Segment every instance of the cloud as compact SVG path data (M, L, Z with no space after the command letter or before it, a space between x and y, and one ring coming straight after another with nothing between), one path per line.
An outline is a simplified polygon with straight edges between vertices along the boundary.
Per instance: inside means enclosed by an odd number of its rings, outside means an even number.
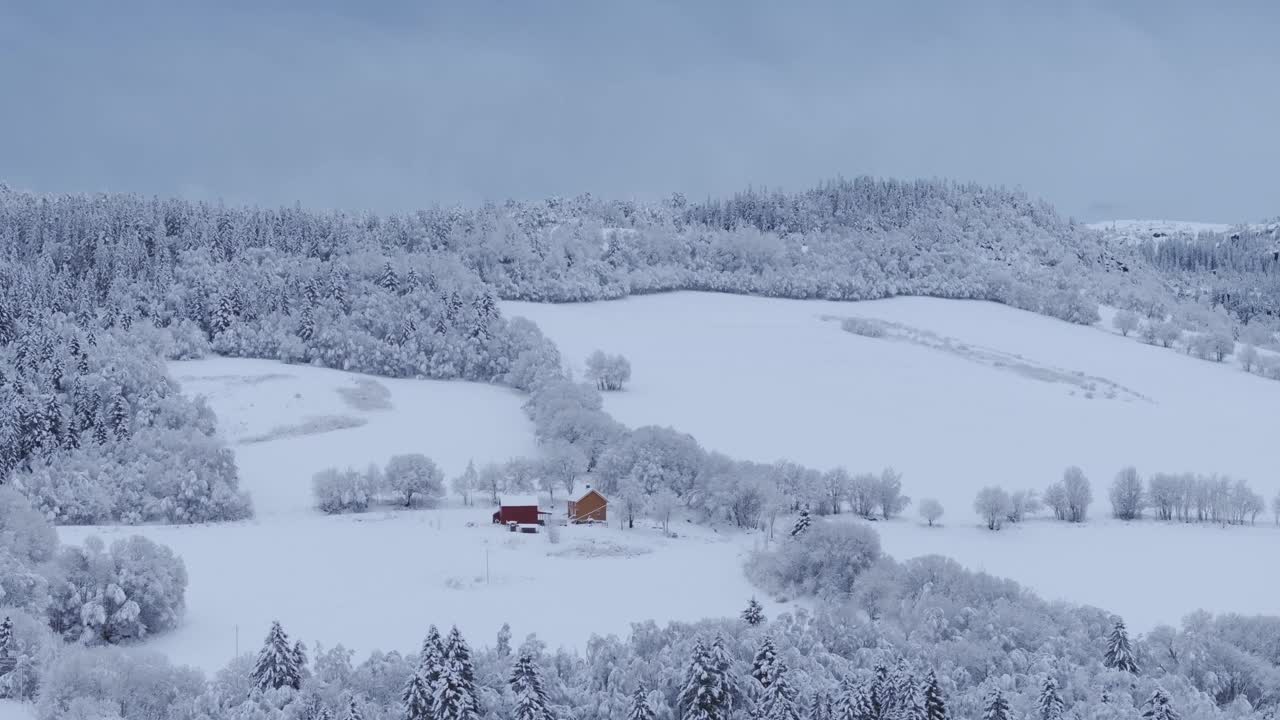
M1260 2L1248 13L1187 3L947 3L939 1L909 4L744 2L375 4L373 9L342 3L121 3L86 9L73 18L37 7L0 22L0 70L5 76L5 112L0 113L0 171L11 184L45 190L131 190L161 194L194 192L238 202L394 210L433 204L590 193L606 196L657 197L678 189L694 197L762 185L796 189L833 175L946 176L1025 188L1088 220L1108 211L1098 196L1134 215L1241 221L1280 213L1273 182L1280 151L1274 128L1280 97L1266 90L1280 74L1280 48L1266 35L1280 11Z

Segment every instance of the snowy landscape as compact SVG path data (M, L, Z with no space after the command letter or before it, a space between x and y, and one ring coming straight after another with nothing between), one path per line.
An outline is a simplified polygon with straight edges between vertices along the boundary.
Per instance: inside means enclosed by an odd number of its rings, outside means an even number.
M1280 584L1269 561L1280 548L1280 222L1274 190L1276 94L1256 91L1280 75L1273 7L1227 14L1192 5L1007 7L966 4L676 4L499 6L401 3L343 7L291 3L0 8L0 67L15 68L0 116L0 664L0 720L1275 720L1280 713Z

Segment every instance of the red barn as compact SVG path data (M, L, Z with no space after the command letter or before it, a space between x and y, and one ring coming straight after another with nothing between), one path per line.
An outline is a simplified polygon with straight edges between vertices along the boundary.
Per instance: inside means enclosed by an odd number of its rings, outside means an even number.
M551 513L540 511L537 496L503 496L498 510L493 513L492 521L497 524L504 524L516 523L522 525L535 525L544 524L544 516Z

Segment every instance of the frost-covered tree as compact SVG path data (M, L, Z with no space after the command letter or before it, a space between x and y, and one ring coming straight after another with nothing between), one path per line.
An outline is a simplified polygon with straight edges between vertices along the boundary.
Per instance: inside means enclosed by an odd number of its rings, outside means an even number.
M808 708L807 720L836 720L834 705L831 695L825 691L818 691L813 696Z
M1142 710L1142 717L1148 720L1179 720L1180 716L1172 706L1169 697L1162 687L1157 687L1144 704Z
M1137 314L1128 310L1120 310L1114 315L1112 323L1116 330L1120 331L1123 336L1127 336L1139 327L1140 320Z
M1011 716L1010 706L1002 691L997 686L988 696L983 712L983 720L1010 720Z
M770 669L770 675L757 701L753 716L762 720L800 720L800 712L796 700L797 694L788 677L788 668L785 662L777 661Z
M6 615L0 623L0 660L6 660L12 657L16 651L13 645L13 629L12 618Z
M840 683L834 704L835 720L879 720L878 709L873 707L868 692L851 677L847 675Z
M515 702L512 717L516 720L554 720L550 710L548 698L542 684L541 675L538 665L532 653L524 649L520 654L513 668L509 683Z
M924 682L923 691L924 717L928 720L945 720L948 716L945 700L935 672L930 670Z
M771 552L755 553L748 562L746 569L748 576L761 585L775 591L836 598L847 597L853 590L858 577L873 566L880 557L879 536L861 524L825 522L815 524L810 530L792 541L776 544Z
M434 689L431 682L424 675L420 666L410 676L402 691L400 699L401 707L401 717L405 720L433 720L434 704Z
M586 375L596 386L600 391L616 391L621 390L626 382L630 380L631 374L630 363L621 355L607 355L603 351L597 350L586 359Z
M796 537L804 533L812 525L812 518L807 506L801 510L797 519L790 532L790 537Z
M755 626L764 622L765 618L761 604L753 597L749 602L747 607L741 614L742 620L751 626Z
M495 650L500 657L508 657L511 653L511 639L512 635L510 625L504 622L498 633Z
M298 689L301 685L302 677L300 669L297 665L297 656L279 622L274 620L263 647L259 652L251 674L254 687L261 691L284 688Z
M1057 682L1052 676L1047 676L1044 681L1037 699L1036 710L1036 717L1040 720L1061 720L1064 712L1064 702L1059 692Z
M931 528L933 527L938 519L941 518L944 512L942 505L937 499L927 498L920 501L918 508L921 518L925 520Z
M1140 672L1131 647L1126 627L1123 621L1118 619L1115 623L1107 641L1107 647L1104 657L1104 666L1110 668L1135 674Z
M1125 467L1116 476L1109 493L1114 515L1117 519L1130 520L1140 518L1146 504L1146 500L1142 481L1136 469L1132 467Z
M650 701L646 690L642 686L633 693L631 705L627 715L627 720L655 720L656 714Z
M753 657L751 666L750 675L756 682L758 686L756 690L767 688L774 676L775 667L777 663L777 652L776 647L771 637L766 635L762 640Z
M1010 495L1000 487L988 486L979 491L974 502L974 509L984 520L989 530L1000 530L1012 507Z
M434 461L422 454L414 453L393 456L388 462L383 475L387 487L405 507L411 507L416 502L432 508L444 495L443 474Z
M467 465L463 472L451 480L451 487L454 493L462 499L465 505L471 505L474 491L477 489L478 479L478 475L473 461L469 460Z
M49 613L50 627L65 639L90 644L115 643L141 639L177 626L184 608L187 577L184 563L169 549L141 536L134 536L117 540L107 549L97 536L90 536L82 547L62 546L54 559L59 578L52 591L53 604Z
M1006 516L1007 520L1012 523L1020 522L1028 516L1036 514L1043 508L1043 504L1037 494L1030 490L1020 490L1010 493L1009 511Z
M364 720L364 715L360 707L360 704L356 697L352 696L347 703L345 714L343 716L343 720Z
M1255 346L1251 344L1245 344L1237 354L1237 359L1244 371L1248 373L1252 373L1258 365L1259 354Z
M701 639L695 643L678 698L678 704L681 720L727 720L731 717L732 707L732 695L730 683L715 659L711 650Z
M450 688L446 694L450 697L449 703L465 701L466 704L458 706L458 711L451 710L449 717L457 719L465 717L479 717L482 713L476 682L476 676L470 648L457 627L454 625L445 641L443 658L445 667L451 672L448 682ZM440 703L440 693L437 693L437 707Z
M1065 519L1069 522L1084 522L1087 516L1088 508L1092 501L1091 487L1087 478L1079 467L1071 466L1065 470L1062 482L1066 512Z

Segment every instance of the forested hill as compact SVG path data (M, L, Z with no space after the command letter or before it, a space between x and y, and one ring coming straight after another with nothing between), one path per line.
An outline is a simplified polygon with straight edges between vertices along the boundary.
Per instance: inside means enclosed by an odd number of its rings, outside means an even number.
M436 208L390 216L250 208L122 195L44 197L0 189L0 230L5 256L93 283L93 297L105 302L112 291L149 295L137 282L161 279L196 260L215 264L243 262L248 250L261 250L324 264L336 256L379 255L403 273L413 256L473 272L496 296L511 299L573 301L677 289L713 290L799 298L867 299L906 294L988 299L1079 322L1095 317L1079 293L1106 275L1122 275L1136 261L1134 250L1101 243L1099 236L1057 215L1050 206L1015 192L943 181L906 182L859 178L831 181L799 194L748 190L725 199L690 202L678 194L658 203L600 200L590 196L468 208ZM250 292L233 281L210 288L212 297ZM154 305L154 296L130 299Z

